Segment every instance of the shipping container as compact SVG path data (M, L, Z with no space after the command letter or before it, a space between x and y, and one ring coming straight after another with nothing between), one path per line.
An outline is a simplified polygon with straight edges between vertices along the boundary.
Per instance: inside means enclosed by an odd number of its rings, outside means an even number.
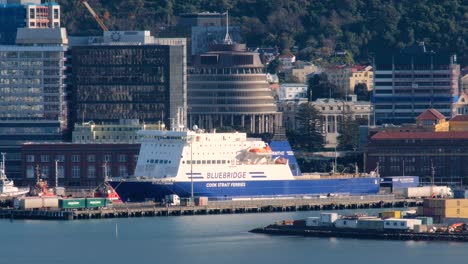
M86 199L84 198L68 198L66 199L60 199L59 202L59 208L66 209L81 209L86 207Z
M445 197L453 197L453 193L450 187L444 186L425 186L423 187L412 187L404 188L404 197L409 198L416 198L433 197L431 196L440 197L438 196Z
M380 230L384 229L384 220L378 219L359 219L357 224L357 228L364 229Z
M19 209L38 209L43 207L43 202L41 197L26 197L22 198L18 198L19 200Z
M306 226L311 226L315 227L319 226L320 221L320 217L307 217L306 220Z
M293 226L303 227L306 226L306 220L304 219L300 219L302 220L295 220L293 224Z
M389 176L387 177L383 177L380 186L383 187L389 187L391 188L393 193L396 194L402 194L404 188L412 187L416 187L419 186L419 177L417 176Z
M427 216L425 217L416 217L416 219L418 219L422 221L422 225L433 225L433 221L434 222L432 217L427 217Z
M401 218L401 211L387 211L379 213L379 217L383 219L392 218Z
M283 220L282 224L285 225L291 225L291 227L294 223L294 220L292 220L286 219L288 220Z
M43 202L43 207L46 208L58 208L59 206L59 201L58 197L44 197L42 198Z
M96 208L105 207L107 205L106 200L108 199L104 198L86 198L86 208Z
M391 229L408 230L412 230L414 229L414 225L421 225L422 221L419 219L402 219L390 218L384 220L384 229Z
M336 213L321 213L320 216L320 224L328 225L332 225L338 218L338 214Z
M207 206L208 204L208 197L195 197L195 204L198 206Z
M340 228L357 228L358 219L337 219L335 222L335 227Z
M427 225L423 224L419 225L415 224L417 225L414 225L414 229L413 229L415 233L420 233L427 232L428 228Z

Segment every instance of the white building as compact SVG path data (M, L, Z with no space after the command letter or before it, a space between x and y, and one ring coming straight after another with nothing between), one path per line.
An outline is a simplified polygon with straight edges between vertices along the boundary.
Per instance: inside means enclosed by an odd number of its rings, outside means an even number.
M307 91L308 87L306 84L296 83L283 83L282 85L281 83L277 94L279 102L280 101L307 101Z
M325 138L325 148L332 148L337 147L338 143L339 130L339 126L345 116L349 115L354 119L366 119L369 126L372 122L373 118L373 107L371 103L366 101L357 101L355 95L351 95L350 100L328 99L320 98L313 102L312 103L322 116L323 120L323 124L322 133Z

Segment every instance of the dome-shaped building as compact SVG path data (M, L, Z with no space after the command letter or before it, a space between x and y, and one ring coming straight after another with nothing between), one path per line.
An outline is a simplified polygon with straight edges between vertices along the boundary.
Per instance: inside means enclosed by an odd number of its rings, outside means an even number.
M273 133L275 127L281 126L281 114L277 109L272 92L267 82L265 70L258 53L247 51L245 44L218 44L213 46L209 52L195 55L192 60L192 65L189 69L187 79L189 126L195 125L208 130L220 127L243 127L254 133Z

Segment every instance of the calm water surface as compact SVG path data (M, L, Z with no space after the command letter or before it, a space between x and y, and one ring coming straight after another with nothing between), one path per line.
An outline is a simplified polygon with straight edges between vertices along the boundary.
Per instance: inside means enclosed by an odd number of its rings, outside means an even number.
M61 222L55 221L19 221L0 220L0 263L30 264L55 263L110 263L114 264L167 263L219 263L223 264L236 263L345 263L349 264L360 263L419 263L430 264L468 263L468 243L378 241L347 239L274 236L254 234L246 232L253 228L266 225L282 219L297 219L320 214L316 212L295 212L288 213L195 216L138 218L74 221Z

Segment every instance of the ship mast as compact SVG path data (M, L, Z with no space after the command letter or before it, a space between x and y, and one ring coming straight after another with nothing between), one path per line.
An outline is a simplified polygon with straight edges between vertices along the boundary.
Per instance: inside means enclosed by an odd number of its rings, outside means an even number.
M1 153L2 157L2 161L0 174L0 179L6 179L5 164L5 159L6 153L4 152Z
M226 34L224 40L224 44L232 44L233 42L229 34L229 18L228 11L226 11Z

